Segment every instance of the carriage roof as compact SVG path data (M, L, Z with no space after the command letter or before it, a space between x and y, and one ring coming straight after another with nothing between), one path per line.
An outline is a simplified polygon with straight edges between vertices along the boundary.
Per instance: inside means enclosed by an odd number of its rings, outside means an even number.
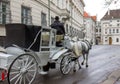
M33 42L36 35L39 31L41 28L41 26L30 25L20 24L6 24L5 27L6 31L5 46L10 46L11 44L15 44L22 47L27 48L31 45L32 41ZM39 34L37 39L33 46L30 48L35 51L39 51L40 43L40 34Z

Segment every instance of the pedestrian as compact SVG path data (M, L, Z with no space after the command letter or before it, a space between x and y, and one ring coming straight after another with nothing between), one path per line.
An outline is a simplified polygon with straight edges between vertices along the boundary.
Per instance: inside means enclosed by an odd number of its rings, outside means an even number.
M65 31L64 26L64 24L59 21L59 17L57 16L55 16L55 20L54 23L51 24L51 28L57 29L56 30L57 34L56 32L57 36L56 34L56 46L60 47L61 45L62 47L61 42L62 44L62 40L64 40Z

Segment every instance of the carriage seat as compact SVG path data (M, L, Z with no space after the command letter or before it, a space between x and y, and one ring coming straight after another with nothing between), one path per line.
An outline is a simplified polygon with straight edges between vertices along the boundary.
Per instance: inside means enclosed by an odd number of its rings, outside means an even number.
M62 47L63 45L64 35L56 35L56 46L58 47Z

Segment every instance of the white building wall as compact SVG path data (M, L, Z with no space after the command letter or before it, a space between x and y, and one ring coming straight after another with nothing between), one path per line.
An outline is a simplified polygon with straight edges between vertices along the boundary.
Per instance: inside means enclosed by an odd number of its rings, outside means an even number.
M10 4L11 16L11 22L14 23L21 23L21 7L22 1L20 0L11 0Z
M112 36L112 41L113 39L112 44L116 45L120 45L120 35L118 36L114 35L116 36ZM119 42L116 42L117 37L119 40Z
M62 13L65 12L61 9L67 10L66 11L65 13L69 15L65 15L69 18L65 21L65 26L67 23L69 29L71 25L72 28L74 28L80 31L82 30L84 25L83 24L83 18L84 2L83 4L82 0L50 0L50 15L49 12L49 7L48 3L49 4L48 0L10 0L10 4L11 18L11 23L19 23L23 22L21 20L21 10L22 6L23 6L27 7L31 9L32 23L34 25L41 25L41 12L45 13L46 14L47 26L49 26L49 21L51 21L51 17L55 17L56 15L60 16L60 20L62 20L63 16Z
M0 25L0 36L6 36L5 26L4 25Z
M95 44L95 26L96 28L95 20L94 22L92 18L84 18L85 22L84 25L85 23L85 34L86 34L85 38L92 40L93 44Z
M46 13L44 14L48 14L48 9L43 5L42 5L39 3L35 1L29 0L11 0L11 6L10 4L11 8L11 13L12 23L21 23L21 6L24 6L32 8L31 9L32 23L35 25L41 25L41 12ZM47 0L43 0L44 2ZM46 18L47 20L49 19L47 18Z
M120 22L116 20L120 20L120 19L113 19L109 20L102 20L101 23L101 32L102 30L101 35L102 44L109 44L110 39L109 41L110 36L112 39L112 44L115 45L120 45ZM119 40L117 43L117 38ZM118 24L119 24L119 25L118 26ZM118 31L118 32L117 33L117 31Z

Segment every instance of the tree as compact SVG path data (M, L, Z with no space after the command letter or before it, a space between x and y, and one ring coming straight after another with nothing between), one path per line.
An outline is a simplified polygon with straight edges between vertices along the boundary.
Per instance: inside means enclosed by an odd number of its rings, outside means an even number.
M114 0L105 0L105 5L104 3L105 7L109 7Z
M119 0L105 0L105 5L104 3L105 7L108 7L112 4L116 4Z

